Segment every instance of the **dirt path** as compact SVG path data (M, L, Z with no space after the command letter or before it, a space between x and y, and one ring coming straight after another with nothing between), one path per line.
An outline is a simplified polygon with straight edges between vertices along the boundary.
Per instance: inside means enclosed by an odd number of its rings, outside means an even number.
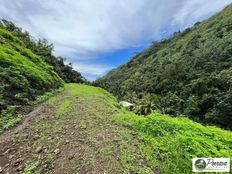
M129 129L118 125L111 121L110 117L118 112L116 107L112 106L105 95L95 88L78 85L68 85L65 90L41 105L28 115L22 124L11 130L0 135L0 173L7 173L11 174L16 173L50 173L59 174L68 173L73 174L78 173L82 174L91 173L101 174L136 173L151 173L142 154L139 153L138 144L141 143L136 134Z
M0 134L0 143L5 141L9 139L15 134L16 134L27 127L30 123L31 122L31 118L38 114L40 111L45 105L46 104L41 104L41 105L33 109L34 110L27 115L25 115L23 121L19 124L18 124L14 127L1 133Z

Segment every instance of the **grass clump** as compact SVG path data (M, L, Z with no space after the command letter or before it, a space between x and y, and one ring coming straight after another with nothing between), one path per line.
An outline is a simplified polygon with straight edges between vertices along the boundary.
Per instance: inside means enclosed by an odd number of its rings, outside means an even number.
M41 103L49 99L55 94L60 92L64 90L64 88L60 88L56 90L53 90L46 92L42 95L36 97L36 99L35 103Z
M23 174L33 174L36 170L38 168L39 164L38 162L34 163L27 164L25 169L24 170Z
M68 98L65 98L64 102L62 103L58 109L57 113L58 117L65 117L66 116L68 111L70 107L71 102L71 98L70 97L66 97Z
M22 117L22 116L16 113L16 108L13 106L8 106L7 108L0 113L0 132L5 129L9 129L10 128L21 121Z

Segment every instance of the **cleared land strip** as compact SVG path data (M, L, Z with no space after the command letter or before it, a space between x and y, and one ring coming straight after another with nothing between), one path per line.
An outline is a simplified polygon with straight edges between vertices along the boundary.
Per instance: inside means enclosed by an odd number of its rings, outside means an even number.
M64 91L51 98L46 102L42 104L32 112L26 116L24 122L17 127L0 135L0 166L3 173L58 173L68 173L72 174L77 173L97 173L118 173L151 173L152 171L147 165L147 163L139 148L143 142L137 136L137 134L128 128L118 125L111 120L112 115L116 115L119 111L112 98L101 89L82 85L68 84Z

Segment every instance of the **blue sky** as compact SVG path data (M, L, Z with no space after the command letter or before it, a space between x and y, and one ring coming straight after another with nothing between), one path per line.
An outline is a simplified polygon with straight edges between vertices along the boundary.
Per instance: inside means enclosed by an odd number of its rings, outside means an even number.
M33 37L37 38L45 38L54 44L55 48L54 54L65 57L67 61L72 63L74 68L82 73L87 79L92 80L102 76L112 69L117 67L121 64L126 63L135 53L140 51L149 46L152 41L156 41L169 36L175 31L181 30L191 26L198 21L205 19L219 11L232 2L232 0L145 0L41 0L37 1L33 0L16 0L18 1L1 0L0 9L0 17L12 21L24 29L30 32Z

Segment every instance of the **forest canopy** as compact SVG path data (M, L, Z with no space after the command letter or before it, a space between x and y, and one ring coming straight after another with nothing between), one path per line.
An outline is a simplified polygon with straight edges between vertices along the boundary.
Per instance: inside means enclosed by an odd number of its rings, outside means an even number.
M115 95L121 100L127 100L133 102L132 98L136 98L141 101L143 94L151 94L158 97L161 112L175 116L180 114L202 123L216 125L228 129L232 129L232 4L221 12L207 20L197 23L191 28L189 28L182 32L176 32L169 38L159 42L155 42L148 48L131 58L129 62L110 72L105 76L95 81L95 85L102 87Z

